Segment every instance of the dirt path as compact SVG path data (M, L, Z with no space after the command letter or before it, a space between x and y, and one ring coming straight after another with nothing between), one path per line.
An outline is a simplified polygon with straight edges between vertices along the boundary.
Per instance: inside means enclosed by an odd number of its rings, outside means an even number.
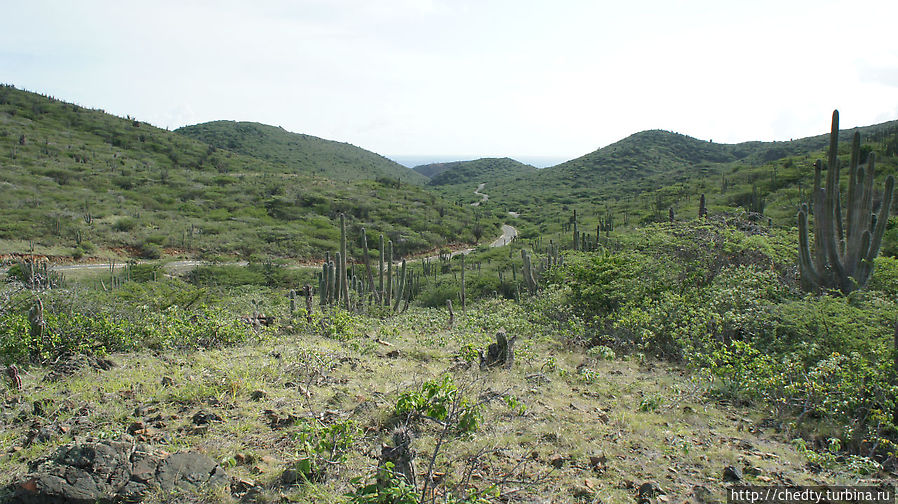
M485 186L485 183L481 183L474 192L474 194L479 196L482 198L481 201L471 203L471 206L479 206L484 203L489 199L488 195L480 192Z
M498 247L507 245L511 243L516 237L518 233L517 229L512 226L503 223L502 228L503 234L493 242L490 246L493 247Z
M50 269L57 272L76 271L99 270L108 270L113 265L110 263L89 264L50 265ZM169 273L183 273L194 267L211 264L204 261L193 260L170 261L163 265L163 269ZM502 235L491 243L489 247L499 247L507 245L511 243L518 233L517 229L507 224L502 224ZM465 248L450 252L452 257L462 254L467 254L473 251L475 248ZM293 268L321 268L317 265L294 265ZM233 266L245 266L248 264L245 260L227 264ZM116 268L117 270L127 264L116 262ZM431 260L439 258L439 255L422 258ZM142 262L138 260L138 265Z

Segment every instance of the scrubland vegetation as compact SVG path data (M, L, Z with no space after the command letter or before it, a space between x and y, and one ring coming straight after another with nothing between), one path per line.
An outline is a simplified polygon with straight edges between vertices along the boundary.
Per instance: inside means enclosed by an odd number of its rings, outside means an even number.
M21 498L23 484L63 445L124 439L166 451L204 453L228 473L230 485L208 488L152 489L141 497L148 502L301 502L408 503L724 501L730 484L876 484L895 481L898 434L898 263L892 217L877 231L883 243L869 279L844 292L809 280L807 269L800 268L798 208L813 201L811 159L826 157L815 139L787 145L774 161L770 145L701 146L709 164L694 171L660 168L655 173L584 187L609 201L607 208L566 185L564 172L523 172L513 177L559 177L559 186L514 195L503 188L503 175L488 182L489 201L477 210L469 206L486 163L436 175L450 182L431 186L441 197L417 187L393 186L365 218L338 207L339 196L323 197L330 209L283 221L291 244L310 240L298 223L315 222L324 238L304 248L279 246L259 237L245 264L213 259L180 271L165 266L173 257L74 274L23 261L10 267L0 288L0 361L19 373L4 382L0 425L0 500ZM894 130L885 124L860 143L878 159L871 212L883 201L884 178L895 170ZM443 225L430 236L410 214L400 237L385 230L403 219L384 209L400 199L447 202L444 215L430 205L423 211ZM682 163L691 140L636 151L670 164ZM22 205L5 224L6 233L40 230ZM508 246L488 247L503 221L518 226L521 235ZM2 170L4 194L16 196L13 172L45 169L36 163ZM132 225L119 225L122 241L141 236L145 213ZM37 200L48 201L56 188L45 180L34 186ZM13 133L16 115L0 107L0 128ZM94 224L98 249L118 238ZM513 358L494 366L490 357L505 348ZM670 181L665 187L634 189L647 181ZM846 167L851 156L848 144L838 149ZM219 148L208 155L244 159ZM466 254L452 253L463 241L472 249ZM371 187L384 181L357 181L353 187ZM581 170L584 181L605 175ZM401 237L415 235L422 241L411 246ZM200 166L182 170L184 175L205 172ZM851 186L843 169L842 192ZM811 239L812 261L820 249Z

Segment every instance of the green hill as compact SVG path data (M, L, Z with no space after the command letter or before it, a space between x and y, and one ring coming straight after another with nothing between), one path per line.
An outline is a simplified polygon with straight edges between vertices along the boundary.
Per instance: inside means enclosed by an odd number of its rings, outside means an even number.
M503 179L537 172L535 167L521 163L509 158L483 158L478 160L447 163L440 163L445 168L432 175L429 184L434 186L451 185L476 185L480 183L489 183L498 179Z
M385 178L399 179L403 182L422 185L428 180L416 172L382 156L349 144L323 139L308 135L289 132L281 128L252 122L215 121L179 128L175 132L211 145L269 161L281 163L300 173L320 175L335 180L353 180Z
M426 177L431 178L453 167L457 162L441 162L439 163L434 163L416 166L412 169L416 172Z
M371 238L381 233L393 240L400 255L458 242L471 242L472 209L454 205L423 189L394 179L339 181L300 172L276 160L264 160L226 150L131 119L118 117L7 86L0 86L0 254L30 251L53 256L136 255L151 257L163 254L269 256L313 258L335 249L339 238L333 220L343 211L354 229L365 225ZM498 233L498 222L479 220L487 236Z
M813 161L823 157L828 144L828 134L781 142L747 142L736 144L718 144L667 131L653 130L638 133L583 156L552 167L490 180L483 191L490 196L479 211L499 217L509 211L520 213L522 237L550 236L567 237L561 233L576 209L582 229L595 230L596 223L611 216L617 225L635 226L668 219L669 209L685 218L697 211L699 195L706 194L708 205L719 212L750 211L765 207L764 216L783 226L794 226L796 213L813 180ZM878 153L877 178L898 171L898 120L857 129L865 150ZM433 186L441 195L459 202L473 202L476 198L470 183L460 186ZM842 131L840 154L846 156L853 129Z

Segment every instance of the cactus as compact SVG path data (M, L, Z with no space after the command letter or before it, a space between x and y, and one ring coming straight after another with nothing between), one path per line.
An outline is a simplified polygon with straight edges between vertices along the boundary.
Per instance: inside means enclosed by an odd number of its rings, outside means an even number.
M347 254L346 241L345 214L341 213L340 216L340 226L341 236L340 241L341 255L340 288L341 286L340 295L348 311L350 309L349 290L348 280L349 280L347 268L348 256Z
M327 299L328 283L327 285L328 271L328 264L326 261L322 266L322 271L319 275L319 303L322 307L326 305Z
M384 294L384 255L385 251L384 244L384 237L381 233L379 243L379 266L378 270L379 274L379 280L378 287L379 295L378 300L382 301Z
M392 240L389 240L387 246L387 270L385 304L386 306L390 306L393 294L393 276L392 272L393 268L393 245Z
M363 254L364 262L367 272L368 290L372 292L376 298L377 294L374 290L374 282L372 269L371 267L369 253L365 228L361 228L361 239L363 250Z
M521 253L523 261L523 267L522 272L526 283L529 290L532 295L537 293L538 287L534 276L531 258L527 251L522 249Z
M859 166L860 136L855 132L852 144L849 171L847 218L843 224L839 187L838 132L838 111L833 111L829 154L825 187L821 187L823 163L820 159L815 164L815 177L813 195L815 251L813 261L810 252L808 232L808 207L805 203L798 213L799 239L799 257L802 285L806 290L833 289L845 294L864 287L873 269L873 261L878 254L890 211L894 186L894 176L887 177L878 217L873 211L874 157L872 153L868 156L867 167Z
M465 254L461 254L461 300L462 312L466 314L466 297L465 274Z
M395 297L393 308L394 312L398 311L400 303L403 299L407 286L407 264L404 258L401 265L401 266L399 283L397 293Z
M334 261L328 262L327 277L327 305L332 306L334 302L334 298L336 282L336 265Z
M766 204L765 198L761 197L758 189L757 185L753 185L752 194L751 198L749 202L749 212L760 214L763 214Z
M311 324L312 322L313 299L312 296L312 286L308 284L304 286L303 290L306 301L307 319L307 323Z
M698 214L699 218L705 218L707 217L707 213L706 202L705 194L701 194Z

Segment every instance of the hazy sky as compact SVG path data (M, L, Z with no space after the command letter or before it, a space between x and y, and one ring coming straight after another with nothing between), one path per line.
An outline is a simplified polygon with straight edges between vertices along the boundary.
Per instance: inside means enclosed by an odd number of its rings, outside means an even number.
M898 1L713 0L709 1L343 0L250 1L0 1L4 19L0 35L0 82L170 128L219 119L258 121L325 138L349 142L385 155L544 156L574 158L644 129L665 129L719 142L785 140L827 132L831 109L840 108L843 127L866 125L898 118Z

